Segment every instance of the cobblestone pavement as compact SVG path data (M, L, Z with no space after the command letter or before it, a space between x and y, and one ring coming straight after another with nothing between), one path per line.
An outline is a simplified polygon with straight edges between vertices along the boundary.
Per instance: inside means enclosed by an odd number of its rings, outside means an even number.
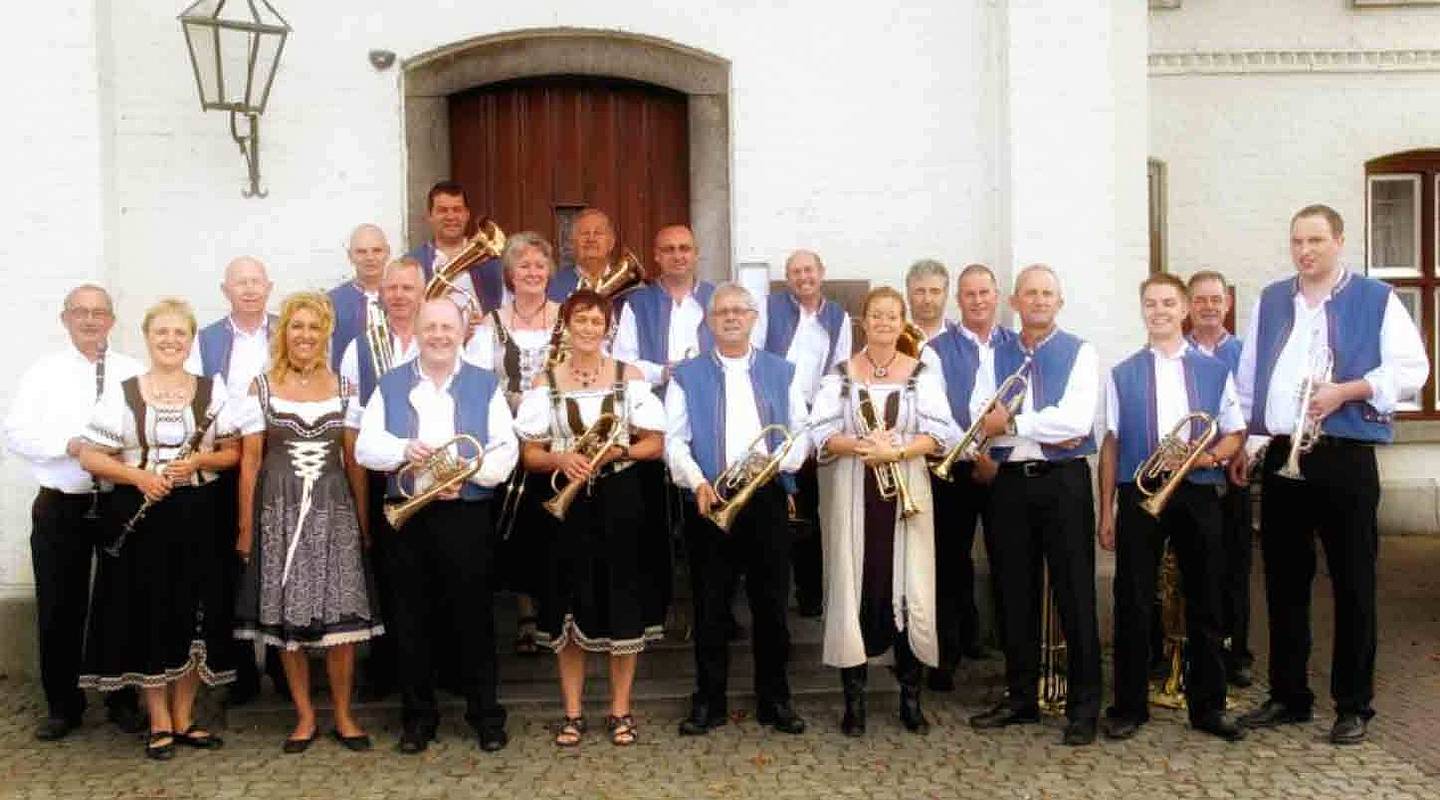
M628 750L613 747L594 729L579 749L562 751L550 744L546 716L532 711L511 715L511 745L497 756L481 753L464 733L451 706L440 741L421 757L404 757L393 751L397 723L389 713L373 712L365 718L379 745L373 753L355 755L324 739L303 756L283 756L278 746L288 727L280 718L259 714L226 731L226 748L215 752L183 751L166 765L143 760L139 742L104 725L94 703L85 727L61 743L41 744L30 738L40 703L35 685L0 680L0 798L68 798L446 798L450 797L557 798L860 798L1133 798L1440 798L1440 578L1440 540L1386 539L1382 546L1379 711L1369 743L1338 749L1324 741L1330 720L1324 674L1329 652L1328 592L1319 590L1315 675L1318 717L1311 725L1259 732L1240 744L1228 744L1188 731L1177 712L1163 711L1132 741L1072 749L1059 746L1059 722L980 735L964 722L998 694L1000 661L983 662L962 671L960 693L926 698L934 729L926 738L906 734L895 719L893 694L874 697L869 736L854 741L838 734L838 699L804 699L798 709L811 720L811 732L795 738L761 728L743 715L705 738L681 739L674 734L679 712L641 713L642 741ZM1264 643L1263 601L1257 592L1257 642ZM1259 688L1242 693L1237 702L1245 708L1263 695ZM873 683L889 680L883 671L874 671Z

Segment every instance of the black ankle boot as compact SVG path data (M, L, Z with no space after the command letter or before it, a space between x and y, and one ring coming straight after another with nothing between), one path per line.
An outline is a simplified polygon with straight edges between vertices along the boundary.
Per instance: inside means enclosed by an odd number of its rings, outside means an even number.
M916 685L902 685L900 702L899 715L903 725L910 732L922 735L929 733L929 723L922 711L920 699L921 691L917 683Z
M856 667L842 668L841 675L845 707L841 725L843 734L847 736L862 736L866 731L866 708L865 691L867 674L865 664Z

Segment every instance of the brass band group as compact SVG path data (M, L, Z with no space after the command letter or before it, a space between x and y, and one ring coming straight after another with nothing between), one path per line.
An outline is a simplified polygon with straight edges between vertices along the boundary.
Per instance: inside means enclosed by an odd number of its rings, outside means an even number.
M630 695L640 654L662 635L670 606L690 602L696 686L679 734L702 735L728 722L727 679L737 593L749 603L756 722L793 735L808 728L790 700L788 610L823 619L822 659L843 687L842 733L864 735L869 664L892 665L905 730L928 732L921 691L952 691L960 660L986 657L978 608L993 608L1007 687L995 706L969 719L977 730L1039 722L1043 711L1063 712L1065 745L1134 736L1158 699L1186 708L1192 729L1234 741L1253 728L1310 721L1310 600L1319 538L1334 588L1333 743L1361 742L1371 717L1376 648L1377 446L1390 441L1396 405L1422 387L1430 369L1418 330L1388 286L1342 267L1343 220L1328 206L1305 206L1289 222L1294 275L1267 285L1254 304L1243 340L1225 330L1232 288L1220 271L1146 277L1135 298L1146 343L1103 375L1095 346L1061 323L1064 292L1056 269L1031 263L1004 289L989 266L915 262L899 290L882 286L865 294L854 347L850 315L825 295L819 254L798 249L785 260L786 289L758 298L740 284L697 280L698 242L683 224L658 230L649 267L616 247L616 230L603 210L585 209L570 227L574 263L557 269L555 248L539 235L474 221L463 186L443 181L428 194L431 241L395 260L380 227L359 225L348 244L355 277L326 293L296 292L268 311L271 281L259 260L237 257L224 271L228 316L201 328L184 300L159 300L143 315L144 361L107 347L115 310L103 287L82 284L65 295L61 319L72 343L24 372L5 422L6 445L29 464L39 484L31 535L46 716L35 735L58 740L81 723L88 688L102 691L111 721L143 737L151 759L223 744L194 714L198 686L230 683L231 703L258 691L257 642L297 712L283 750L303 753L322 732L311 692L310 657L322 653L333 711L328 738L353 751L372 747L352 709L358 645L366 642L365 684L401 694L401 752L423 752L439 725L438 686L459 694L483 751L506 746L506 713L498 697L494 596L505 589L520 598L516 649L555 653L563 706L553 743L570 748L595 735L623 747L641 737ZM1250 685L1251 484L1262 494L1259 529L1268 615L1268 700L1237 718L1227 713L1227 685ZM1103 701L1095 542L1115 555L1114 599L1113 696ZM608 659L610 697L601 732L588 730L583 694L589 653ZM973 548L978 525L991 571L990 595L977 604ZM674 546L688 563L688 585L672 592ZM1155 664L1171 665L1167 685L1151 689ZM1017 329L998 323L1007 301Z

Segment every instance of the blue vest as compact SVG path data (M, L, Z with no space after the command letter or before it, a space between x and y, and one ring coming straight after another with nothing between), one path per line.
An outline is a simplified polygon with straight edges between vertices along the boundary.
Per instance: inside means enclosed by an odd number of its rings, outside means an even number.
M491 372L463 361L448 389L454 400L455 415L454 426L456 434L468 434L476 438L483 446L488 444L489 405L498 384L498 378ZM392 369L383 376L378 387L385 404L385 428L391 434L402 439L415 439L418 429L418 416L410 402L409 393L422 378L417 364L403 369ZM482 500L490 497L494 490L466 481L459 495L463 500ZM387 497L400 498L393 472L387 479ZM463 453L467 457L475 454Z
M473 265L467 271L472 283L471 287L460 286L468 291L478 292L477 300L481 305L483 313L500 307L504 294L503 267L499 258L490 258ZM420 262L427 283L433 276L432 266L436 253L433 241L422 244L406 255Z
M364 332L368 303L364 291L353 281L336 286L326 293L331 303L334 316L334 327L331 344L331 368L337 372L346 346Z
M1380 330L1392 289L1384 283L1347 272L1333 291L1326 310L1328 343L1334 358L1334 382L1339 383L1359 379L1381 364ZM1257 356L1250 432L1258 434L1269 434L1265 424L1270 382L1276 361L1294 325L1294 298L1298 288L1298 278L1288 278L1271 284L1263 290L1258 311L1258 328L1254 344ZM1393 437L1391 416L1379 414L1367 401L1349 401L1325 418L1321 426L1324 434L1367 441L1389 443Z
M724 373L717 355L710 353L681 362L674 368L673 377L685 393L686 411L691 433L690 450L707 481L714 482L725 467L725 416L726 406ZM789 391L795 366L781 357L765 351L752 349L750 376L761 425L777 424L790 426ZM793 477L783 472L780 477L782 487L790 494L794 491ZM781 445L781 437L773 431L768 440L772 453Z
M799 304L788 291L769 295L767 299L767 321L764 349L783 358L787 356L800 320L801 312ZM828 370L834 360L836 347L846 319L845 311L838 304L822 299L818 314L820 323L828 335L829 345L824 361L821 365L822 372Z
M381 376L376 376L371 348L368 336L358 336L353 339L356 346L359 400L363 404L368 402L378 383ZM392 365L391 372L395 371L393 367L399 365Z
M227 378L234 338L234 331L228 316L202 328L198 335L203 377L212 377L218 373ZM267 313L266 322L268 336L272 337L277 333L278 317ZM232 392L236 387L229 387Z
M674 304L669 293L658 283L642 287L630 293L628 301L636 320L639 356L641 360L661 364L668 363L668 338L671 312ZM707 308L715 287L708 282L697 281L691 294L703 310ZM700 354L710 353L714 348L713 335L703 318L697 329Z
M995 353L995 373L997 385L1023 365L1027 354L1032 360L1028 375L1033 407L1038 410L1057 404L1064 395L1075 359L1084 340L1067 332L1057 329L1032 353L1026 352L1018 335L998 346ZM1097 449L1092 431L1076 447L1068 449L1041 443L1042 450L1047 460L1056 461L1094 454ZM1008 456L1008 448L994 448L995 456L1002 459Z
M1147 346L1111 369L1118 400L1118 460L1117 483L1132 483L1135 470L1156 448L1161 437L1171 431L1159 429L1157 420L1154 353ZM1189 411L1206 413L1218 419L1229 371L1224 362L1191 348L1181 356ZM1215 485L1224 483L1224 473L1218 468L1192 470L1187 476L1188 482ZM1191 437L1198 436L1202 426L1192 422Z
M1226 332L1214 349L1213 357L1225 363L1232 376L1237 372L1243 347L1242 340ZM1187 342L1193 347L1198 349L1200 346L1193 336L1186 336Z
M940 361L948 400L953 418L962 431L969 428L973 421L970 415L969 402L974 390L975 379L980 363L978 346L954 324L949 324L944 332L929 341L927 345L933 349ZM997 325L992 332L991 345L997 348L1015 338L1014 332ZM1009 375L997 378L996 386Z

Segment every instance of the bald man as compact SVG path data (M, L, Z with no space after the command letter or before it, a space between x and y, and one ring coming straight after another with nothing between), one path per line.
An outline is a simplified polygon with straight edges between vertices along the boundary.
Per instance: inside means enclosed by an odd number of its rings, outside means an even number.
M278 319L267 312L268 301L273 287L263 263L251 256L241 256L231 261L226 267L220 288L230 307L229 315L202 328L197 335L198 346L192 348L186 362L187 371L206 377L220 375L226 386L241 393L268 364L270 338Z
M377 225L366 223L358 226L352 233L347 250L347 256L354 269L354 278L331 289L328 293L335 315L330 354L331 369L338 371L341 357L347 345L364 330L371 313L379 313L379 291L385 267L390 260L391 249L384 233Z

